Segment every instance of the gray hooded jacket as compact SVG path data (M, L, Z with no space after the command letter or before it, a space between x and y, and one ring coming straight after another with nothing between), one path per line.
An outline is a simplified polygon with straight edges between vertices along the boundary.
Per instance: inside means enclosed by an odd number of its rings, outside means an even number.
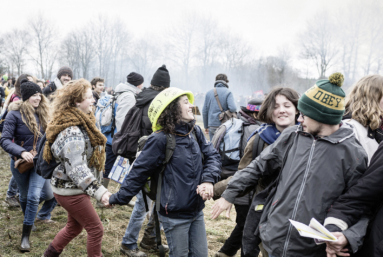
M259 226L259 230L263 245L270 255L282 257L304 257L326 257L325 244L317 245L313 239L301 237L296 229L290 224L289 219L308 224L313 217L323 224L327 211L333 202L359 179L367 168L367 154L355 137L351 126L344 122L339 129L331 135L321 138L315 138L310 134L303 132L301 126L295 126L285 129L279 138L262 152L249 166L242 170L237 172L229 183L227 189L221 196L233 204L237 195L242 195L256 186L259 178L263 176L269 176L281 169L285 154L287 154L275 195L269 205L265 206Z
M136 95L142 91L138 88L126 82L125 83L121 83L117 85L115 91L116 95L118 95L116 102L117 109L116 110L116 115L115 119L117 131L120 131L126 115L131 108L136 104Z

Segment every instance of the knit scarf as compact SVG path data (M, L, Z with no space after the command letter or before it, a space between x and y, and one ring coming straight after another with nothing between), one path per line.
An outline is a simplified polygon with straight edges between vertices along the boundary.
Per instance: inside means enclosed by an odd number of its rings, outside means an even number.
M265 142L269 145L275 142L275 140L279 137L281 133L279 132L274 124L262 124L257 130L252 133L248 140L255 134L258 133L259 135L263 140Z
M96 121L93 113L87 114L84 113L80 110L74 107L72 107L63 114L56 119L50 122L46 130L46 142L43 155L43 159L49 164L53 157L51 151L50 144L53 144L56 139L57 135L62 131L69 127L74 126L82 126L86 131L89 137L93 151L89 164L89 167L95 167L99 172L104 170L106 156L105 153L105 145L107 140L106 138L95 125Z

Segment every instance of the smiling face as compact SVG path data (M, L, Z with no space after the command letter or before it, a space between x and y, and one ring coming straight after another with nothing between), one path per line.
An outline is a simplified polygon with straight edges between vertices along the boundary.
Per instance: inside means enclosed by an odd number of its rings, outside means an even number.
M185 122L189 122L193 120L194 120L194 115L192 111L192 107L194 107L189 101L188 97L185 95L180 97L179 102L181 109L182 115L181 119Z
M302 113L301 113L298 119L298 122L300 122L302 127L303 131L308 133L314 136L318 136L320 132L321 132L323 128L323 124L310 118Z
M37 108L38 107L41 100L41 93L37 93L35 94L28 99L28 102L35 108Z
M60 78L60 80L62 84L63 85L64 85L72 79L69 75L70 74L63 74Z
M98 81L95 86L93 86L95 92L98 92L96 93L101 94L104 90L104 83L100 81Z
M278 131L282 132L287 127L295 125L295 119L297 112L297 110L292 102L287 99L284 95L277 95L275 98L275 104L274 109L272 113L272 119L275 124Z
M93 96L92 92L90 88L88 88L84 97L84 99L81 103L77 103L77 108L81 110L82 112L87 113L87 114L92 112L93 110L93 105L95 101L93 97Z

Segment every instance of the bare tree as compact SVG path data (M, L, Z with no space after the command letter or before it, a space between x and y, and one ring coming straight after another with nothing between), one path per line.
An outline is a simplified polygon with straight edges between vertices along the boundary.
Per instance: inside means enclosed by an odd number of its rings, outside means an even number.
M159 51L157 46L153 43L150 41L144 39L140 39L133 43L133 46L130 52L130 61L136 72L140 73L143 77L147 78L152 74L148 74L153 67L154 61L155 63L159 56Z
M307 21L306 28L300 36L301 52L301 58L308 58L313 60L315 64L320 78L324 78L329 67L333 64L338 50L334 36L334 31L333 27L335 23L332 20L330 15L326 12L321 12L314 15L311 19Z
M24 66L26 61L26 54L28 49L30 37L26 30L21 30L15 29L8 33L3 36L3 44L2 48L4 49L4 54L11 64L16 66L17 70L17 75L21 75Z
M79 51L78 47L76 43L76 39L72 32L68 34L66 38L62 41L61 45L60 58L61 66L66 65L70 67L73 71L74 77L77 78L80 76L80 72L81 72L80 68Z
M44 17L43 13L41 12L31 18L28 23L29 25L29 30L31 33L31 47L29 53L32 58L38 67L41 78L48 79L52 76L52 71L58 52L55 45L58 41L57 35L55 27L51 21Z

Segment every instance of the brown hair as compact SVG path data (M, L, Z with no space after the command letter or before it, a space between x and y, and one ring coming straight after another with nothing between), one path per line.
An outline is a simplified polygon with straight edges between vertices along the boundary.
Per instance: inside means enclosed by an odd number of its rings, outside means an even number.
M383 96L383 76L379 75L369 75L360 79L352 88L351 92L346 99L346 114L351 113L352 119L357 121L364 126L369 126L373 130L379 128L381 121L381 117L383 117L383 110L380 108L379 103Z
M222 80L226 82L226 83L230 83L229 82L228 78L226 74L218 74L216 77L216 82L218 80Z
M46 131L47 126L49 119L49 110L50 108L48 99L42 94L40 94L41 98L39 105L36 109L28 102L30 101L24 101L21 103L20 110L22 120L28 128L34 135L36 137L41 136L39 128L37 124L36 119L34 114L36 113L39 118L39 120L40 124L44 131Z
M75 107L77 102L78 103L82 102L85 98L86 91L91 88L90 82L82 78L77 80L72 80L67 83L66 86L56 91L55 97L52 103L52 120L54 120L61 115L65 115L66 110L67 110L71 107Z
M91 85L93 90L93 86L96 86L97 82L101 82L104 83L104 79L100 77L94 77L91 81Z
M15 94L19 97L21 98L21 87L20 89L21 81L24 79L28 79L28 77L32 77L33 79L33 76L28 74L21 74L16 81L15 86L14 84L15 90L14 94Z
M298 106L299 95L294 89L290 88L278 87L279 88L274 88L267 96L266 98L263 102L260 110L258 114L258 118L259 120L268 124L273 124L274 122L272 118L272 114L275 108L276 100L275 101L276 96L281 95L285 96L295 107L298 111L297 105ZM298 115L297 114L296 117L296 121L298 117Z

